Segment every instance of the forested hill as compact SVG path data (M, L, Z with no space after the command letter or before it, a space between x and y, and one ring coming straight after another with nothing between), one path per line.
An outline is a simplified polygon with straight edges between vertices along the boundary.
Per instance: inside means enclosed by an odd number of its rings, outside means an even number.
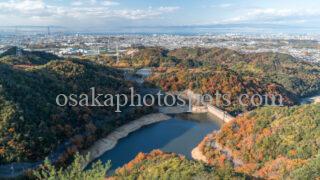
M205 93L214 94L218 91L224 94L232 94L232 106L222 108L235 115L247 110L251 110L255 107L251 104L247 107L243 107L236 101L239 96L244 93L266 95L270 96L275 95L281 95L284 99L284 105L290 105L299 104L299 99L305 97L314 95L320 93L320 65L303 61L286 54L270 52L245 54L230 49L214 47L215 48L181 48L170 50L160 47L140 47L142 48L128 49L120 59L120 63L110 57L101 57L100 59L110 66L139 68L146 67L154 67L154 72L146 82L149 85L158 87L165 91L181 91L190 89L198 93L207 94Z
M115 174L112 178L116 180L129 179L172 179L176 180L181 179L228 179L232 180L243 179L249 178L250 177L240 173L236 173L234 170L226 168L222 169L206 165L204 163L190 160L186 159L184 156L178 155L171 153L164 153L159 150L155 150L148 154L140 153L131 161L127 164L117 170Z
M251 110L257 107L248 99L243 99L243 103L245 103L249 106L242 106L239 100L242 94L254 95L253 94L267 95L269 104L272 101L270 97L281 95L283 98L283 105L291 106L298 102L297 95L285 89L282 85L269 80L269 81L252 76L240 74L232 70L225 68L209 68L185 69L174 69L166 70L164 73L159 70L155 72L152 76L148 78L146 84L156 85L166 91L183 91L187 89L191 89L195 92L203 94L211 94L213 97L218 92L225 95L229 95L230 105L222 105L223 100L220 96L220 99L213 98L213 104L225 110L234 115L236 115L244 111Z
M258 178L275 179L316 179L320 177L320 105L317 104L313 105L307 105L288 108L289 107L265 107L246 114L237 118L233 121L224 125L220 132L214 133L206 138L199 147L207 158L210 164L222 167L227 163L232 163L225 152L229 152L229 156L231 155L232 159L238 162L234 167L235 172L244 173ZM224 149L224 151L219 150L217 147Z
M17 64L22 65L42 65L47 63L53 60L61 60L61 58L53 54L45 52L39 51L26 51L17 47L12 47L7 50L4 53L0 54L0 62L2 62L17 65Z
M60 94L76 94L89 93L91 87L95 87L98 93L105 94L128 93L132 84L124 80L122 73L118 70L88 62L77 60L61 60L57 61L51 61L42 65L27 66L22 68L9 62L4 62L0 61L0 163L30 161L42 159L51 152L56 149L58 145L63 143L67 140L71 140L73 145L68 149L68 153L72 154L76 151L89 145L99 137L108 133L128 120L134 119L141 114L142 110L125 108L121 114L115 112L114 107L59 107L56 103L56 97ZM0 60L12 58L10 56L3 56ZM22 61L26 59L18 59Z
M138 67L161 67L163 73L171 72L172 69L178 69L181 71L175 71L177 76L180 72L184 72L190 69L199 69L201 72L203 68L215 71L221 67L228 71L232 71L241 76L259 79L267 83L275 83L281 85L288 91L299 97L309 96L320 92L320 65L303 61L286 54L269 52L245 54L230 49L222 48L182 48L171 50L159 47L144 47L146 48L132 49L128 50L121 59L119 64L115 64L116 60L105 59L107 64L111 66ZM168 86L176 86L173 84L168 84ZM175 76L171 74L170 77ZM201 87L196 88L201 89Z

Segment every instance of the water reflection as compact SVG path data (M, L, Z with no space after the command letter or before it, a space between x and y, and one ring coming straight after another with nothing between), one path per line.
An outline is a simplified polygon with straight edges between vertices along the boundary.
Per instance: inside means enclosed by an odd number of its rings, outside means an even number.
M207 114L181 114L174 117L170 120L147 126L137 131L132 133L127 137L119 141L116 147L102 155L99 159L103 162L112 161L112 170L113 170L123 165L131 160L140 152L149 152L155 149L160 149L169 152L173 152L184 155L188 158L191 158L191 151L204 137L206 135L212 131L220 129L222 122L216 118L211 116Z

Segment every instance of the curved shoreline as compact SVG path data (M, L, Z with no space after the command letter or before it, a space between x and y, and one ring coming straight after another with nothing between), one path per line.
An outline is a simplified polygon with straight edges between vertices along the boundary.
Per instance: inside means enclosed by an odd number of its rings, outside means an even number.
M138 119L128 123L114 130L110 134L103 138L98 140L88 149L80 153L85 155L89 154L89 160L82 166L85 167L92 162L101 156L106 152L113 149L117 144L119 140L126 137L131 133L138 130L144 126L171 119L171 117L167 115L169 112L163 111L164 112L150 114L143 116ZM208 113L212 114L226 123L234 119L234 117L219 109L215 107L209 106L196 106L192 108L192 113ZM192 150L191 154L193 159L200 160L207 163L207 158L202 154L197 145L197 147ZM168 109L171 113L176 111L180 114L181 107L172 107Z
M87 155L89 152L89 161L88 161L84 164L83 165L83 169L84 168L90 163L99 157L107 151L108 151L115 147L119 140L129 135L130 133L135 131L145 126L159 122L171 119L172 117L169 116L162 113L155 113L151 114L148 114L121 126L114 130L108 135L107 136L96 141L91 147L87 149L82 151L81 154ZM16 170L16 171L11 173L7 173L1 172L0 175L0 179L3 178L16 178L22 175L25 171L24 169L35 169L39 164L40 166L41 162L36 162L38 163L30 163L30 167L21 169L20 171ZM7 165L7 167L12 167L9 165ZM20 164L16 164L14 165L18 165Z
M203 152L201 152L199 147L202 142L202 141L192 150L191 154L193 159L195 160L202 161L206 163L209 163L206 161L208 161L206 157L204 156ZM310 96L312 97L305 98L300 101L301 104L316 103L320 103L320 95L316 95L314 96ZM207 112L214 114L215 115L220 115L224 112L223 111L217 108L212 106L213 107L207 108L212 110ZM225 122L226 124L236 118L232 116L227 114L227 118L222 120ZM241 160L235 159L233 159L233 163L236 165L240 165L242 164ZM226 152L229 152L225 150L223 150ZM219 148L219 143L218 146ZM195 109L197 109L196 107ZM220 150L222 150L221 148Z
M83 166L84 168L90 163L101 156L102 155L106 152L114 148L117 144L119 140L126 137L131 133L138 130L143 127L152 124L159 122L164 121L171 119L171 117L162 113L152 113L154 114L149 114L142 117L138 119L128 123L116 129L110 133L110 134L103 138L95 142L91 147L86 150L82 151L81 155L82 154L89 154L89 161L84 164Z
M227 159L231 161L235 167L242 166L244 164L242 160L240 159L234 158L232 155L232 151L229 149L216 142L214 142L213 148L218 151L219 151L223 154L226 155ZM205 140L205 137L204 140L200 143L193 149L191 154L193 159L196 160L201 161L208 164L208 159L203 153L200 149L200 147Z
M194 160L203 161L201 162L208 163L207 157L201 152L203 151L200 151L199 146L199 145L197 146L192 150L191 155Z
M193 108L193 112L198 112L196 111L202 112L206 112L212 114L220 119L225 123L227 123L235 119L236 118L232 116L226 112L216 107L209 105L208 105L204 111L203 108L204 107L197 107ZM205 138L192 150L191 155L191 156L194 160L201 161L207 163L208 163L208 159L207 158L200 149L200 146L203 141ZM210 135L209 133L207 136Z

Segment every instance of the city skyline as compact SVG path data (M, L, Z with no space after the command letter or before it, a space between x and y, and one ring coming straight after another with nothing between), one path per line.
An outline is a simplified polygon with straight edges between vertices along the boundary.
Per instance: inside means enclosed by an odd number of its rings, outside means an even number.
M320 13L316 9L320 8L320 2L308 0L302 2L296 0L292 1L286 0L279 1L271 0L262 0L258 2L251 0L239 1L241 0L230 0L226 1L218 0L204 0L196 1L188 0L184 1L180 0L173 1L167 0L157 1L153 0L149 1L143 0L134 1L126 0L69 0L65 1L33 0L16 0L4 1L0 0L0 19L3 23L2 26L15 26L19 25L38 26L62 26L73 30L90 29L127 27L166 26L196 26L211 25L216 26L220 25L224 26L228 26L236 24L257 25L263 25L268 24L276 26L280 25L284 26L310 28L318 28Z

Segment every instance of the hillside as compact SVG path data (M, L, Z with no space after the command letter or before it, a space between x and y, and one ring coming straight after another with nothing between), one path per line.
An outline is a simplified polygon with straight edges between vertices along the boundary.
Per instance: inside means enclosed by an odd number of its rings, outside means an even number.
M300 179L315 179L320 177L320 166L319 161L320 153L320 104L315 105L308 105L292 107L265 107L246 114L223 126L220 132L216 132L205 138L199 147L203 154L207 157L209 164L217 166L225 166L225 163L233 163L235 172L244 173L258 178L277 179L287 178Z
M198 69L199 71L205 68L214 71L218 68L224 68L224 70L234 72L239 76L243 76L251 78L260 79L266 84L275 83L279 85L297 97L304 97L319 93L320 89L320 66L316 64L301 61L289 55L285 54L269 52L261 53L243 54L233 50L222 48L181 48L173 50L169 50L158 47L142 47L144 48L130 49L121 57L119 64L115 64L115 60L106 59L106 63L111 66L132 67L138 68L141 67L160 67L169 70L162 73L167 73L176 68L183 69L180 71L176 72L175 76L187 69ZM168 86L175 86L175 84L171 84Z
M141 153L136 156L136 158L121 168L118 169L115 174L112 178L116 180L129 179L244 179L245 176L240 174L236 173L229 169L216 169L213 167L207 166L200 162L189 160L182 156L177 155L172 153L165 153L158 150L155 150L148 154Z
M131 58L126 57L125 61L132 65L136 64L154 67L154 72L151 76L145 83L147 85L160 88L165 91L182 91L189 89L198 93L214 95L218 90L219 93L231 95L231 105L225 107L221 105L221 108L235 115L255 108L251 102L244 102L250 106L245 107L241 106L238 100L241 94L249 94L249 96L254 94L267 95L268 99L263 102L270 102L270 95L278 96L282 94L283 100L283 105L290 105L299 104L299 99L308 96L320 93L320 66L316 64L301 61L289 55L285 54L269 52L263 53L242 54L233 50L221 48L181 48L173 50L168 50L154 47L132 50ZM152 59L152 63L148 63Z
M199 68L195 69L173 68L164 69L159 68L154 72L152 76L148 78L145 84L159 87L165 91L182 91L189 89L201 94L211 94L213 98L213 104L225 110L234 115L256 108L254 104L248 99L244 98L242 102L249 106L242 106L239 100L242 94L255 95L253 94L267 95L267 101L263 97L264 104L268 101L269 105L272 101L272 95L276 96L281 95L283 98L283 105L290 106L296 104L298 99L295 94L287 90L280 84L274 82L267 79L263 79L252 76L240 74L227 68L220 67L216 68ZM230 100L229 104L221 97L217 101L216 91L223 95L228 95ZM255 103L259 103L259 99L255 99ZM279 104L279 97L275 103Z
M78 60L61 60L59 61L51 61L43 65L18 68L9 64L0 63L0 153L0 163L31 161L42 159L66 141L70 140L71 144L68 148L68 153L73 154L77 149L81 149L87 147L99 137L107 134L115 128L129 120L133 120L145 111L151 110L145 109L125 108L121 114L114 113L116 107L73 107L69 106L65 107L59 107L56 103L56 97L60 94L80 94L84 93L89 94L90 88L95 86L97 93L108 94L127 93L132 84L124 80L122 73L120 71L91 63Z
M247 58L250 59L250 63L245 62L237 63L230 67L235 70L241 73L248 74L257 77L265 78L283 85L287 90L299 96L309 96L314 94L318 94L320 90L320 66L317 64L307 62L298 60L289 55L277 53L258 53L254 54L249 54Z
M246 58L244 54L241 54L236 51L224 48L220 48L214 47L216 48L182 48L173 50L168 53L168 56L176 58L182 62L192 61L194 62L198 62L198 64L206 66L212 66L223 65L230 66L241 61L245 62L249 61Z
M168 60L167 58L167 54L168 50L165 49L160 47L151 47L145 48L147 47L142 47L138 49L133 49L129 48L125 53L121 55L119 64L116 63L117 61L116 57L113 57L101 55L100 60L104 62L106 65L116 67L130 67L137 68L150 67L154 67L163 66L166 60Z
M0 54L0 62L1 62L14 65L42 65L47 63L53 60L59 60L62 59L53 54L40 51L26 51L22 49L20 49L20 55L17 55L17 52L18 48L16 47L12 47L5 51L4 53Z

